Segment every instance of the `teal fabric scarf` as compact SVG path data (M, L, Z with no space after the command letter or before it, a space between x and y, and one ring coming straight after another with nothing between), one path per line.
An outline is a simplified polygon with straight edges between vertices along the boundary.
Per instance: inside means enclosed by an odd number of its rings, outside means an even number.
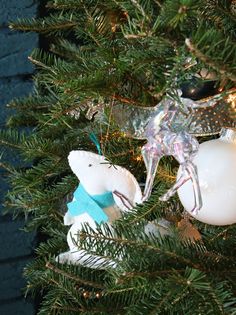
M99 224L103 222L107 222L108 221L108 217L103 210L105 208L111 206L113 206L115 203L112 192L107 192L103 194L97 195L89 195L82 185L80 183L78 187L75 191L73 196L75 200L67 204L68 210L70 215L72 216L76 216L80 215L84 213L88 213L94 220L96 222Z

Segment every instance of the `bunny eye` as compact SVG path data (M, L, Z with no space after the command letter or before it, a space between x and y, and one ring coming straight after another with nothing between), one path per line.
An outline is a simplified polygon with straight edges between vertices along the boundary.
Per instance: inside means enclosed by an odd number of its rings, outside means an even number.
M88 167L91 167L92 165L93 164L89 164Z

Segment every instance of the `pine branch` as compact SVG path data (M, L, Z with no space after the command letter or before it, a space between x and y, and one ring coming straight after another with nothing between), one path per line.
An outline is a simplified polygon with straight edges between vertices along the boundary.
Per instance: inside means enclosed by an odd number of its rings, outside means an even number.
M95 288L101 289L105 289L105 287L97 283L89 281L87 281L83 279L78 277L79 276L74 276L70 274L65 272L65 271L58 268L53 265L49 262L47 262L46 265L46 267L54 272L59 274L67 278L75 281L79 284L84 284L82 285L89 286Z
M69 18L62 16L59 15L57 16L52 15L48 17L40 20L41 19L22 19L15 22L10 23L9 28L11 29L15 29L23 31L37 32L46 33L54 33L60 31L71 29L77 26L78 22L73 20L73 16L71 15L67 17Z
M217 71L219 71L222 76L227 78L234 82L236 82L236 75L230 71L230 70L227 66L219 64L219 63L216 64L215 62L206 55L201 52L192 42L191 40L187 38L185 41L186 44L189 49L194 55L212 68Z
M202 267L198 264L193 263L192 261L181 256L176 253L167 250L163 248L158 248L158 246L151 245L151 244L139 241L135 241L128 239L119 238L106 236L107 235L95 234L97 233L92 234L85 232L81 232L80 234L80 238L85 239L85 238L93 240L93 239L100 243L101 242L106 242L121 245L125 247L131 247L135 246L135 247L140 249L149 250L155 253L163 253L171 258L173 258L178 261L183 263L196 269L200 269L200 271Z
M40 66L40 67L53 72L54 73L55 73L52 69L41 62L37 60L33 59L33 57L29 56L28 59L34 64L38 66Z
M69 3L65 3L65 1L60 1L61 0L57 1L51 1L46 4L46 8L58 10L81 10L82 7L81 4L78 3L78 1L71 0L67 1Z
M230 89L235 81L235 18L229 1L221 0L178 1L116 0L54 0L46 2L50 15L43 19L25 19L11 24L11 28L16 28L26 31L42 32L51 43L50 54L36 49L30 58L39 70L34 77L36 87L33 95L23 100L15 100L9 104L17 111L7 124L14 126L33 126L33 135L20 134L12 130L0 132L0 146L9 147L23 157L25 164L8 174L13 189L8 194L6 204L11 207L15 214L24 214L29 218L25 230L40 230L48 239L36 248L36 258L25 270L25 276L28 280L27 291L34 293L39 290L45 294L39 315L60 314L118 314L122 315L155 314L192 314L233 314L236 304L235 225L220 227L206 225L196 220L191 221L201 235L200 242L182 238L178 223L182 216L183 208L176 195L168 202L159 202L158 198L166 191L175 180L176 166L172 159L163 159L156 176L152 195L148 201L140 205L112 224L99 226L94 230L86 224L75 243L89 255L88 262L92 264L104 258L104 270L92 269L79 265L58 265L53 263L54 257L69 249L65 238L69 228L63 225L63 216L67 209L67 202L71 201L73 192L78 184L78 179L71 172L67 159L69 152L78 149L96 152L96 148L87 136L92 132L97 133L104 154L113 163L129 169L141 184L145 181L146 173L140 150L145 142L125 136L120 129L122 124L115 124L111 115L116 106L128 114L132 107L139 118L138 106L147 107L154 106L167 94L173 94L173 90L180 88L181 84L205 68L217 71L216 81L221 78L228 80L223 94L217 96L219 100L234 92ZM158 221L163 218L170 222L166 235L161 235ZM147 225L152 223L156 229L153 233L146 232ZM96 109L98 113L89 118L86 111ZM217 104L223 112L228 104ZM125 125L129 117L124 114L122 118ZM115 262L118 268L111 268L110 261ZM95 295L98 291L102 293L98 299ZM191 56L190 67L187 62ZM3 160L2 166L8 167ZM87 289L89 294L82 295Z

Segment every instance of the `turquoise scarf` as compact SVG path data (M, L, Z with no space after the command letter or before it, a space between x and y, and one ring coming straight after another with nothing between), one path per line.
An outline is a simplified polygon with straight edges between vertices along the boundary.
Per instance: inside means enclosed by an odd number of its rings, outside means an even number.
M72 216L76 216L80 215L84 213L88 213L94 220L96 222L99 224L103 222L107 222L108 221L108 217L103 210L105 208L111 206L113 206L115 203L112 192L107 192L103 194L90 196L81 184L80 183L78 187L75 191L73 197L74 195L75 200L67 204L69 213Z

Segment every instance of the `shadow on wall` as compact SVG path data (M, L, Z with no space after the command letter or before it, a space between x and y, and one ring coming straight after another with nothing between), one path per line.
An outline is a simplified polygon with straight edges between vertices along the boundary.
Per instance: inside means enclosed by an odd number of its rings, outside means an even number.
M10 115L10 111L6 109L6 104L14 98L18 98L27 95L32 91L33 83L29 79L34 70L27 57L29 56L33 48L38 46L38 36L35 34L25 34L9 30L7 26L7 22L22 18L31 17L37 15L37 3L33 0L14 0L8 1L0 0L0 102L0 120L1 128L3 128L7 117ZM22 290L25 285L25 282L22 276L22 270L31 258L35 242L35 238L33 234L27 234L20 230L24 224L24 220L12 221L11 216L0 216L0 284L0 315L31 315L35 313L33 304L29 301L25 301ZM1 206L8 188L3 179L5 175L3 171L0 171L1 180L0 185L0 194ZM9 158L11 163L17 160L13 156L9 154ZM2 205L0 211L2 212Z

